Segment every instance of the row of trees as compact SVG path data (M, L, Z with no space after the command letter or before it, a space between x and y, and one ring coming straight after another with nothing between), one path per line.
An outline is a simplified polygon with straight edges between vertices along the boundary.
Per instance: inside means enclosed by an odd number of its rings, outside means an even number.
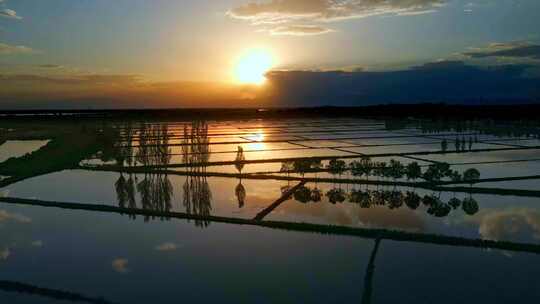
M455 170L452 170L448 163L439 162L429 165L425 170L416 162L412 162L406 165L397 160L392 159L388 162L374 162L368 157L364 157L358 161L354 161L347 165L345 161L337 159L330 160L327 166L323 166L321 160L305 159L284 162L282 163L281 172L292 173L299 173L303 176L309 172L313 172L326 171L333 175L342 175L348 171L353 177L364 177L369 180L370 177L374 177L397 180L404 178L415 181L419 179L423 179L428 182L434 183L446 180L454 182L466 182L472 185L480 179L480 172L474 168L467 169L463 174Z
M528 121L510 122L502 123L499 121L490 120L462 121L430 120L416 120L401 124L402 126L419 128L423 133L432 134L438 134L444 132L456 132L460 133L469 132L473 132L477 134L493 135L499 137L515 137L536 138L540 138L540 124L536 121Z
M540 138L540 123L537 121L528 121L504 122L486 119L480 120L441 120L419 119L386 120L385 125L386 130L399 130L409 128L416 128L425 134L438 134L446 132L469 133L475 133L475 135L491 135L499 137L511 137Z
M427 206L427 213L436 217L445 217L452 211L461 207L464 212L469 215L475 215L479 210L478 203L471 196L462 200L455 197L450 199L448 202L444 202L436 195L429 195L421 196L413 191L407 191L405 192L393 190L353 190L348 193L339 188L333 188L326 192L325 195L330 203L335 204L347 201L351 203L357 204L362 208L370 208L374 206L386 206L390 209L397 209L406 206L412 210L416 210L421 205ZM295 200L302 203L319 202L323 199L323 192L316 187L310 188L306 186L301 186L293 195ZM285 187L282 191L287 191Z
M459 152L460 151L471 151L474 143L479 143L478 137L476 135L473 140L473 137L469 137L467 141L465 137L460 138L458 137L455 138L454 143L455 151ZM449 143L447 139L445 137L441 143L441 149L443 152L447 152L449 147Z

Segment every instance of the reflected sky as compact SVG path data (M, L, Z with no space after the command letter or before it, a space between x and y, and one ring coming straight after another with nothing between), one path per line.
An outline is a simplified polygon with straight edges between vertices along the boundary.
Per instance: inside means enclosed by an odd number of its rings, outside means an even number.
M38 149L47 144L48 140L32 140L28 141L6 141L4 144L0 145L0 163L12 157L19 157L25 155L26 153L30 153Z
M390 153L396 155L373 155L373 163L398 161L405 166L416 161L424 172L431 165L444 161L461 173L472 167L477 168L484 178L538 175L539 156L533 139L520 136L510 139L497 133L476 135L474 130L442 130L437 134L412 128L390 129L380 122L368 120L302 119L296 120L219 122L155 122L73 127L76 136L64 138L50 128L50 141L28 141L23 148L12 148L9 141L0 147L12 157L34 152L21 163L19 159L0 163L0 169L21 178L0 188L0 196L121 208L98 211L87 206L78 210L16 205L0 201L0 301L8 303L58 303L50 295L68 292L92 298L103 298L113 303L186 302L261 303L338 303L359 302L371 293L371 303L417 302L429 303L484 302L494 303L537 302L540 298L536 286L540 285L540 268L537 254L506 250L471 248L445 241L440 245L434 244L445 237L502 241L540 245L540 197L526 194L497 195L492 189L500 188L535 190L538 178L466 185L453 192L446 188L435 191L425 187L396 184L408 181L406 176L354 176L351 170L340 174L329 170L331 160L346 156L345 165L364 159L365 154ZM301 223L332 225L366 231L393 231L414 237L408 239L380 238L380 234L358 237L298 231L294 225ZM311 163L317 170L294 169L304 157L324 156L323 161ZM243 225L221 223L210 216L247 220ZM24 293L9 292L7 282L20 282ZM287 224L289 230L265 227L261 223ZM435 241L420 243L418 235L434 235ZM82 151L74 149L80 141L93 143ZM254 163L250 161L293 158L293 160ZM514 150L473 152L494 147ZM457 154L453 149L457 137L462 145ZM49 297L28 290L48 290ZM450 150L441 152L445 137ZM190 219L180 219L170 213L175 212ZM112 167L95 167L106 163ZM9 138L17 138L17 130ZM369 186L361 181L375 182Z
M449 192L436 193L420 189L367 186L341 185L334 185L330 183L308 183L308 189L318 189L322 194L321 201L304 203L292 197L277 207L266 219L272 220L342 225L356 227L383 228L479 238L540 243L538 237L538 217L533 216L540 211L539 198L534 198L476 194L472 196L478 204L479 213L472 216L465 213L460 207L441 218L428 214L429 207L422 204L414 211L404 203L395 209L389 205L373 205L367 208L351 201L349 196L353 191L391 193L399 192L406 196L407 191L416 193L421 197L434 195L442 201L447 202L454 198L464 201L469 198L469 194L457 194ZM118 173L92 172L75 170L57 173L31 179L9 186L6 190L11 197L36 198L43 200L103 204L119 206L118 179L123 177ZM208 204L209 215L251 219L282 196L282 188L294 186L294 182L270 180L260 180L207 177L205 181L211 194ZM494 238L482 231L484 223L481 219L492 213L510 213L517 208L523 214L530 214L531 219L515 221L516 225L529 225L530 229L521 229L519 238L514 238L514 234L510 233ZM171 186L171 197L167 207L156 207L163 206L161 201L144 206L141 191L135 191L134 201L137 208L164 208L168 211L185 212L189 211L183 203L187 195L185 191L186 182L190 181L190 177L170 175L161 177L167 179ZM333 189L341 189L346 196L344 202L335 204L331 203L327 193ZM139 174L130 176L126 175L123 179L131 179L139 184L149 178ZM243 203L239 203L238 187L241 183L244 192ZM514 222L509 220L505 225L512 226ZM9 217L0 213L0 219ZM71 187L65 188L66 183Z
M10 221L2 227L3 235L0 245L3 253L10 252L0 262L2 277L31 284L97 296L121 303L148 303L159 297L161 303L177 303L179 299L192 302L205 293L204 301L273 303L278 302L296 302L299 297L308 303L351 302L362 297L366 268L374 241L350 237L325 236L222 224L214 224L203 230L181 220L145 222L141 219L133 220L117 215L2 205L2 209L10 214L20 214L33 220L29 222ZM373 285L373 299L375 303L389 303L404 298L410 300L420 298L441 303L452 303L463 298L502 303L507 300L536 299L539 269L536 255L483 250L388 241L383 241L378 253ZM25 303L33 303L40 298L0 292L0 298ZM462 284L464 272L476 284ZM446 284L429 284L430 280ZM497 265L497 271L493 272L493 265ZM450 293L447 284L453 285Z

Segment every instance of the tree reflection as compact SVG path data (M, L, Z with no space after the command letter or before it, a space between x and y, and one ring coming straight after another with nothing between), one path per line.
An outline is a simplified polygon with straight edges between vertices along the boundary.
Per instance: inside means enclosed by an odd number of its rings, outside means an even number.
M118 179L115 183L115 188L119 207L124 208L126 207L127 197L127 193L126 180L122 172L120 176Z
M315 186L315 188L311 190L311 194L310 198L312 202L320 202L322 198L322 191Z
M452 198L447 202L442 201L439 196L432 194L421 196L414 191L384 190L385 189L369 190L352 189L349 193L340 188L333 188L326 192L326 197L331 204L344 203L347 199L349 203L356 204L365 209L377 206L383 206L391 210L397 210L405 206L411 210L417 210L421 205L425 206L426 213L435 217L447 217L453 210L457 210L461 206L466 215L475 215L479 210L479 205L472 197L466 198L462 201L456 197ZM315 186L314 190L304 185L298 188L293 195L294 199L301 203L319 202L321 198L320 190Z
M143 165L165 166L170 163L170 154L168 125L164 124L160 125L151 125L141 124L138 135L139 143L135 152L133 146L135 133L129 123L124 130L124 142L121 147L114 149L114 158L120 166L132 166L136 163L133 160ZM140 197L141 208L147 210L165 212L170 211L172 207L173 187L167 175L158 171L145 173L141 181L129 173L127 179L122 172L115 185L117 195L118 205L123 208L137 208L136 197L136 191ZM145 220L148 221L150 218L146 216Z
M420 205L421 201L421 197L415 192L411 191L407 191L406 193L405 200L404 198L406 206L410 208L412 210L416 210Z
M210 215L212 208L211 202L212 200L212 193L206 175L206 165L210 158L210 139L208 135L208 126L206 122L202 121L195 121L188 125L184 125L184 135L182 141L182 149L183 163L187 165L188 175L183 186L183 204L187 213L201 216L202 217ZM242 192L243 185L239 184L237 195L239 199L239 204L243 205L243 201L245 198L245 188ZM195 221L195 225L199 227L207 227L211 222L201 219Z
M464 199L462 203L462 208L465 213L469 215L473 215L477 213L479 211L479 207L477 202L474 198L470 197L465 199Z
M238 204L239 208L243 208L243 207L245 203L246 194L246 190L242 183L242 180L240 179L238 184L235 189L235 195L238 201Z
M212 195L206 176L188 176L183 186L183 190L184 194L183 199L183 204L187 213L197 215L202 217L209 216L212 209L211 203ZM209 221L202 219L194 221L197 227L207 227L210 223Z
M344 190L335 188L330 190L326 193L326 195L328 198L330 203L334 204L339 203L343 203L346 199L346 194Z
M298 201L303 203L307 203L311 201L312 197L311 195L312 193L311 189L305 186L300 186L295 192L293 196L294 196L294 199Z

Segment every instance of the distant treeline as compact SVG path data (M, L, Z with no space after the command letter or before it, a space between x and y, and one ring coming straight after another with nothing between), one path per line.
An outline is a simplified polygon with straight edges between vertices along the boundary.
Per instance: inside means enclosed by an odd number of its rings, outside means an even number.
M417 118L472 119L476 118L489 119L520 120L526 119L535 120L540 112L540 103L522 104L492 105L452 105L441 103L403 104L391 104L371 106L345 107L337 107L333 106L304 108L269 108L265 109L251 108L236 109L232 108L181 109L177 108L171 109L123 109L113 110L109 109L67 110L63 109L23 110L0 110L0 118L5 119L63 119L67 120L84 118L95 119L143 119L147 120L210 119L286 118L315 117L337 117L400 118L413 117Z

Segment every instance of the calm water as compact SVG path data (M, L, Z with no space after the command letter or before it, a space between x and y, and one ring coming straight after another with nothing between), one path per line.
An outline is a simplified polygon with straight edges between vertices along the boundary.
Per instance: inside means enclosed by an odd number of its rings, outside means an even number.
M493 303L532 303L540 301L540 129L536 126L507 126L484 122L444 124L413 121L399 123L362 119L300 119L203 122L175 122L1 123L0 129L0 224L0 302L5 303L62 303L68 300L83 303L176 303L180 302L265 303L445 303L468 302ZM470 182L452 181L449 174L427 182L426 177L410 178L405 167L416 162L423 173L444 162L464 179L466 170L474 168L481 174ZM354 175L352 170L335 170L336 159L348 167L362 162L372 170L368 175ZM402 170L386 171L376 172L382 165L403 164Z

